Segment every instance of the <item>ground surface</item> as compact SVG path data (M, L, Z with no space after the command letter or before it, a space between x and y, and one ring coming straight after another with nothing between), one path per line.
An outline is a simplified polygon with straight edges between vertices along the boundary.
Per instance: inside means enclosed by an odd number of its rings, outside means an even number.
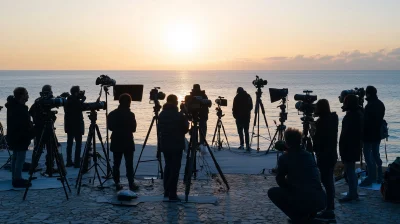
M112 187L100 190L96 187L84 186L80 196L76 196L76 190L72 186L72 193L68 202L62 189L38 190L30 190L26 201L22 201L23 191L6 191L0 192L0 223L287 223L287 219L284 214L277 209L267 197L267 192L269 188L276 185L273 176L255 175L226 175L231 187L230 191L226 192L224 186L219 183L218 179L194 181L191 192L192 195L215 195L218 199L218 204L193 204L158 202L150 202L142 203L135 207L123 207L102 203L96 203L97 197L116 194ZM383 202L379 191L360 191L368 193L360 201L348 204L336 204L337 223L399 223L400 217L400 205ZM140 180L136 182L140 185L139 195L159 195L163 193L161 180L156 180L153 185L150 180ZM340 193L346 191L346 185L337 185L337 197L340 197ZM179 192L183 194L183 185L180 181Z

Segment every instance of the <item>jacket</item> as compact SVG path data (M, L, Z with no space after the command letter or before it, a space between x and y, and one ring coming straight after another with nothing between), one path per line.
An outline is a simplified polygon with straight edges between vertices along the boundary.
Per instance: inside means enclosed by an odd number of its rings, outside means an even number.
M64 109L64 129L65 133L75 134L79 134L83 135L84 133L84 120L82 110L82 103L78 97L72 95L67 98L66 106L65 104Z
M189 129L189 124L188 120L184 114L179 112L177 106L170 104L165 104L162 111L159 116L158 128L160 144L160 151L167 153L177 153L185 149L185 135Z
M353 162L360 161L361 152L362 148L363 124L363 115L360 109L354 109L347 112L342 121L342 129L339 142L339 151L342 161L347 162Z
M364 142L377 142L381 140L381 127L385 113L385 107L383 103L379 100L377 96L371 96L367 98L368 103L365 107L364 114L364 137L363 135Z
M253 108L253 102L251 96L245 91L244 91L237 94L234 99L232 111L233 112L233 116L236 120L243 121L250 121L251 115L251 111Z
M9 96L5 105L7 109L7 141L10 148L15 151L24 151L28 150L28 148L34 136L34 132L33 125L31 121L27 106L19 103L13 96Z
M210 107L202 107L200 112L199 115L200 119L203 120L208 120L209 108ZM199 90L201 91L195 90L192 89L191 95L194 96L200 96L204 99L208 99L208 96L206 95L204 90ZM211 108L211 105L210 106Z
M119 107L110 113L107 120L108 124L108 130L112 131L111 138L111 143L110 150L113 152L121 152L134 151L135 149L134 138L132 133L136 132L137 125L134 113L130 111L130 107L123 107L119 106Z
M313 137L313 150L316 154L319 161L328 162L332 162L331 166L335 164L338 158L337 152L338 134L338 115L334 112L327 115L321 115L316 122L316 129L315 134Z

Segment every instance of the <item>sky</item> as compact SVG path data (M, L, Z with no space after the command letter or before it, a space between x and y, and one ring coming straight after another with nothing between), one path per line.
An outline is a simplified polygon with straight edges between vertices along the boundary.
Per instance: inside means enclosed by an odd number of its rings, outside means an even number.
M261 70L265 69L278 70L319 70L400 69L400 1L396 0L334 0L275 1L271 0L203 0L199 1L169 0L120 0L116 1L94 0L70 0L66 1L48 0L0 0L0 70L175 70L230 70L234 69L247 70Z

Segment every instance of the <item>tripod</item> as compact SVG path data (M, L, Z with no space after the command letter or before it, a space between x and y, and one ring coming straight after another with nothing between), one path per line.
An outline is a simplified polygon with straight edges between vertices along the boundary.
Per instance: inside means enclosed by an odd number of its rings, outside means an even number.
M256 96L255 115L254 119L252 135L250 143L250 147L251 146L253 141L253 137L257 137L257 151L261 150L260 149L259 145L259 141L260 133L259 135L260 123L260 111L259 113L260 107L264 118L264 119L268 132L270 140L271 139L271 135L269 129L268 123L266 117L265 110L261 99L262 95L261 87L259 85L257 88ZM254 130L257 125L257 135L255 135Z
M214 134L212 141L212 145L218 148L218 150L221 150L223 147L223 142L221 138L221 126L225 137L228 148L229 150L230 148L229 142L228 140L223 123L222 122L222 117L226 115L224 114L222 114L222 110L220 105L218 103L218 107L216 109L218 118L215 129ZM217 139L215 142L215 138L217 137Z
M164 178L164 174L162 165L161 154L160 150L159 139L158 124L159 112L161 108L161 106L157 98L154 101L155 105L153 108L154 115L149 128L144 142L141 151L133 176L135 177L139 164L139 163L143 162L147 162L158 161L158 167L157 178L158 178L160 173L160 178L162 179ZM156 159L150 160L141 161L141 158L151 132L154 123L156 123L156 128L157 144L157 148Z
M88 116L91 122L83 155L83 158L80 165L80 169L77 178L75 187L78 187L77 193L79 196L81 187L83 174L87 173L89 171L93 168L95 169L93 180L93 185L97 175L101 188L108 179L105 179L103 183L100 177L99 168L105 176L106 174L98 162L99 156L96 149L96 132L102 147L103 153L105 154L106 158L107 167L110 166L108 156L102 140L101 134L98 126L96 122L97 118L97 113L95 110L91 110ZM92 155L94 164L89 168L88 168L90 157Z
M6 148L8 153L9 157L6 162L6 163L1 166L0 169L2 169L6 166L11 163L12 158L12 154L10 152L6 138L5 134L4 136L4 131L3 126L0 121L0 146L2 146Z
M188 200L188 196L190 192L190 188L192 177L193 174L195 180L197 176L196 163L196 153L198 149L199 145L198 138L198 134L199 132L201 137L204 137L204 134L201 129L198 125L199 121L198 114L195 115L197 116L193 115L193 120L192 127L190 131L191 138L190 139L189 143L189 147L186 160L187 160L185 170L184 178L185 188L185 199L186 203ZM228 190L229 190L229 186L227 181L224 175L211 150L209 145L205 139L204 142L207 147L208 151L210 154L217 170Z
M28 180L29 182L24 193L23 200L25 200L30 186L33 179L33 174L35 170L38 165L44 146L46 146L47 154L49 158L48 159L47 166L50 166L53 160L55 159L57 167L57 171L59 175L57 179L61 181L67 200L69 199L66 187L66 185L71 193L71 190L66 177L66 172L63 159L57 149L58 144L56 136L54 130L54 123L51 119L51 115L54 111L49 111L44 114L45 120L44 127L42 131L41 137L33 153L32 158L32 163L30 169L30 175ZM48 175L52 177L53 167L46 167L50 171Z
M313 122L314 120L312 116L307 114L305 114L305 116L301 118L303 126L302 139L302 145L305 150L313 154L313 147L311 139L309 136L310 127L310 123L308 122Z
M281 105L278 106L281 110L279 119L280 123L281 124L277 125L276 122L275 120L274 122L277 127L277 129L266 152L267 155L274 145L275 142L284 140L284 133L286 129L286 127L284 124L284 123L287 119L287 115L286 108L287 108L286 104L287 100L285 96L283 99L282 97L282 101ZM279 157L279 152L277 155L277 160Z

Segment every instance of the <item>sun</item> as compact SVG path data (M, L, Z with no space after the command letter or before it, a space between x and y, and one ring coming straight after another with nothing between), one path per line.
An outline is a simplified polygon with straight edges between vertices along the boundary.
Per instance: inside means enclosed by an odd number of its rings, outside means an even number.
M197 36L196 36L194 27L188 24L175 24L169 26L166 32L166 44L170 51L175 54L181 54L186 55L193 54L198 46L198 41Z

